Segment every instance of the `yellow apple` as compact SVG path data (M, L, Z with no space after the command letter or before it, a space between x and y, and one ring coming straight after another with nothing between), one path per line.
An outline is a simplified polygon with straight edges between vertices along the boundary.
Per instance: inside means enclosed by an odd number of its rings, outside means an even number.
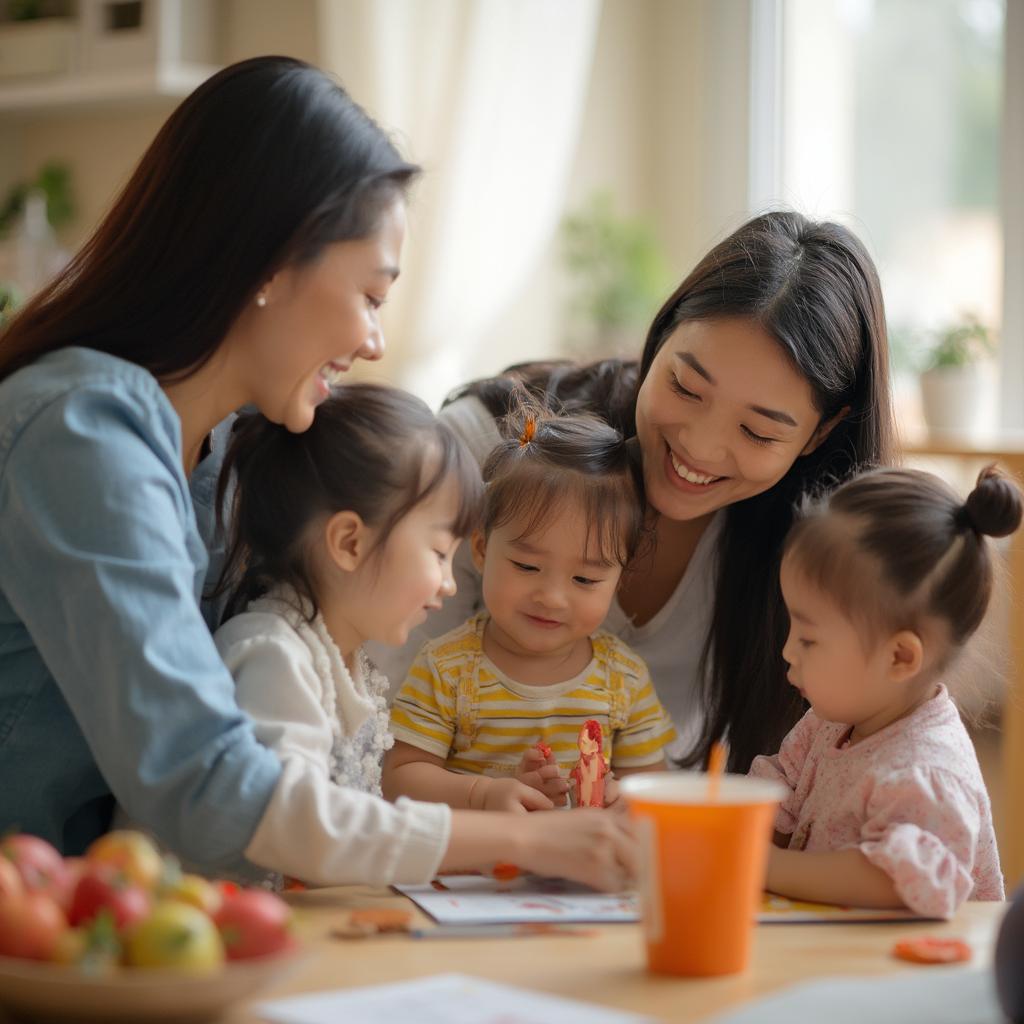
M221 894L213 884L201 876L193 874L184 874L160 887L160 899L179 901L196 907L212 917L219 910L222 903Z
M169 968L190 973L210 973L219 970L225 961L224 946L216 926L210 918L197 908L181 902L167 901L157 904L150 916L135 927L128 937L125 946L126 961L131 966L143 968Z

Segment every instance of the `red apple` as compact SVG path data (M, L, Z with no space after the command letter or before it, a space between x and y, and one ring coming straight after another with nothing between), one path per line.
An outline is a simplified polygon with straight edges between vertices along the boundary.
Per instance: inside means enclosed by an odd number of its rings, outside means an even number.
M67 931L68 925L65 915L55 900L44 892L30 891L20 896L0 901L0 955L37 960L47 960L51 959L63 934Z
M151 899L149 893L109 865L103 864L91 864L84 870L75 887L68 914L70 924L76 927L92 921L104 910L109 911L119 932L140 921L147 916L151 908Z
M292 915L287 903L266 890L244 890L226 897L214 920L220 932L229 960L245 959L278 953L292 946L294 941L291 932Z
M65 883L66 871L61 855L49 842L32 835L17 833L6 836L0 843L0 855L12 863L17 868L26 889L33 891L48 892L59 895Z
M21 896L25 891L25 887L17 868L11 861L0 857L0 901Z

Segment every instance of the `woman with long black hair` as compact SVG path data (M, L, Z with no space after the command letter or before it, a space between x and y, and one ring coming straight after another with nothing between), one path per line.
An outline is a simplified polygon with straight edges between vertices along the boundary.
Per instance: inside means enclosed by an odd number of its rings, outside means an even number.
M777 580L781 548L800 493L840 481L858 468L888 463L893 457L893 430L884 309L877 274L867 251L850 231L834 223L814 223L796 213L776 212L754 218L712 249L669 297L652 323L639 362L609 360L590 365L526 364L463 388L442 414L482 460L500 439L499 423L522 386L555 409L597 413L637 442L653 542L626 573L605 625L646 660L662 703L674 718L680 740L671 753L685 767L703 764L715 740L728 739L730 770L745 771L756 754L773 753L803 710L799 694L788 684L781 654L788 623ZM421 643L470 617L479 599L479 581L464 555L456 573L460 592L396 653L375 652L395 683Z
M247 404L294 433L307 430L330 387L357 359L380 359L384 343L376 313L399 272L407 186L417 174L374 123L329 76L294 59L266 56L218 72L180 105L158 134L110 212L66 270L13 320L0 339L0 833L16 827L41 836L73 855L109 827L114 803L171 849L209 872L244 872L253 865L316 883L428 881L439 867L484 867L500 860L610 888L620 887L633 865L633 845L621 824L597 812L578 817L451 812L445 806L407 801L395 804L330 783L297 758L283 760L258 743L201 613L201 597L221 561L213 537L215 489L226 417Z

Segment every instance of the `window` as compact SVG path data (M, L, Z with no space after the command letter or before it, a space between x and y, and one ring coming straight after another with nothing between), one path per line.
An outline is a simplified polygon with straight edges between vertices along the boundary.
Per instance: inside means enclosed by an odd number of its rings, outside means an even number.
M1005 0L783 0L773 29L778 35L776 80L779 100L774 136L775 199L815 217L836 219L848 224L866 243L879 266L894 345L894 366L906 374L919 354L920 331L952 325L972 315L999 332L1003 316L1003 222L1000 207L1000 178ZM899 407L910 425L917 426L916 391L897 380Z

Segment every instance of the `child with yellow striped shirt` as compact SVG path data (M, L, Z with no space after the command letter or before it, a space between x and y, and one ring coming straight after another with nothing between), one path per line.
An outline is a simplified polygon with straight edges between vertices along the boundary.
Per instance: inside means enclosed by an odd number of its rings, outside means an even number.
M396 741L383 766L384 795L444 802L456 808L535 811L566 803L568 774L579 757L578 738L583 722L592 718L601 724L604 751L614 775L666 768L664 748L676 734L657 697L644 662L613 634L600 630L621 577L645 531L634 464L621 433L593 416L521 416L522 428L494 450L483 469L487 492L484 522L472 539L473 560L482 574L483 610L458 628L424 645L392 707L391 728ZM606 805L614 802L618 793L611 777L606 785Z

